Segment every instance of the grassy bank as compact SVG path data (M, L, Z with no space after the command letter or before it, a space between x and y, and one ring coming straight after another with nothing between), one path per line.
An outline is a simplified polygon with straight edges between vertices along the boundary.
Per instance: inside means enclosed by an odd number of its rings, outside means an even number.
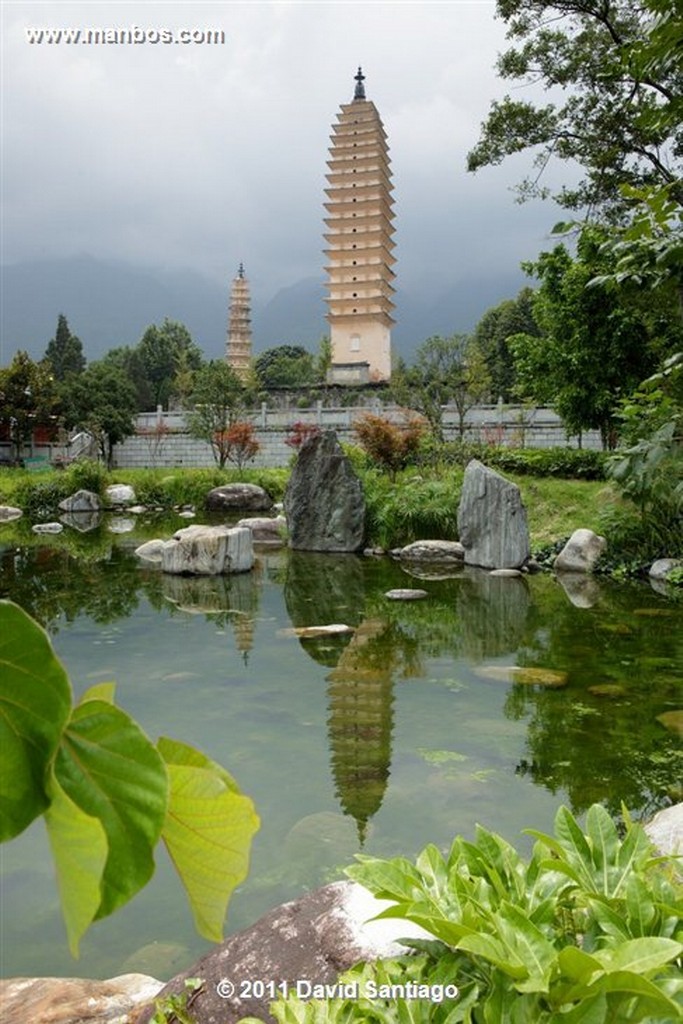
M631 507L620 498L613 484L601 480L569 479L511 474L506 476L519 485L527 511L533 552L538 552L569 536L578 527L588 528L607 536L609 547L607 570L633 574L659 556L683 557L683 524L642 524ZM139 503L152 508L169 509L192 505L201 514L207 492L217 485L240 480L264 486L275 502L282 499L289 474L289 469L220 470L216 469L148 469L107 471L96 463L82 463L65 470L32 474L23 470L0 470L0 503L19 506L34 522L54 517L60 500L82 487L102 494L109 483L128 483L134 487ZM368 544L389 549L423 538L457 539L457 514L464 471L459 467L441 467L433 469L407 468L393 478L362 460L354 460L366 494Z

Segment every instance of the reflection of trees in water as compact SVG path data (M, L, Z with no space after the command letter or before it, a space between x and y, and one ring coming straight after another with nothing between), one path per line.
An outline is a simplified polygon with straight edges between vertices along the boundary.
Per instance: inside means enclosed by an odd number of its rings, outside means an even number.
M61 616L71 622L81 615L87 615L99 624L106 624L116 619L130 615L137 606L140 581L137 559L119 550L110 548L106 556L97 561L87 560L74 556L66 549L42 547L4 551L0 562L0 595L10 597L50 632L57 633Z
M565 790L575 813L584 810L593 802L601 802L617 815L622 801L645 817L683 795L680 784L682 769L680 741L657 721L657 715L670 708L680 706L683 632L680 628L681 613L643 587L602 586L600 602L592 609L575 609L551 579L539 581L544 599L533 608L528 631L517 657L518 664L557 669L568 672L568 686L560 691L516 686L509 691L504 711L510 719L529 718L525 754L515 771L554 792ZM606 691L593 693L590 688L607 686Z

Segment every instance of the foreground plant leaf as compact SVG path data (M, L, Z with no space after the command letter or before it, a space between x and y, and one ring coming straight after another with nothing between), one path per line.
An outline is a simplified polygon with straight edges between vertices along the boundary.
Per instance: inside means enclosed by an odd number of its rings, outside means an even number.
M65 671L53 652L46 632L18 606L8 601L0 601L0 842L10 839L22 832L47 806L46 783L48 772L71 708L71 688Z
M74 958L78 956L80 939L95 918L101 903L101 884L108 853L107 837L100 821L84 812L68 797L53 776L50 786L51 803L45 814L45 822L57 872L57 879L70 950Z
M251 840L260 825L252 801L241 793L233 779L222 767L187 745L162 737L156 745L167 766L169 782L169 805L162 836L188 896L197 929L206 939L221 942L227 905L234 887L247 876Z
M138 726L125 712L102 700L88 700L74 709L55 762L55 776L68 797L86 814L99 819L107 836L108 854L102 878L101 901L96 918L103 918L125 903L148 882L154 871L153 850L160 836L166 812L168 782L163 761L154 746Z

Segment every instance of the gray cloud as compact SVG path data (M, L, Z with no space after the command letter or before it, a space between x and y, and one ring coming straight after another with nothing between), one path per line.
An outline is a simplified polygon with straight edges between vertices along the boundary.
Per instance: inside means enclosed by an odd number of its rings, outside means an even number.
M509 278L522 259L536 256L555 217L550 205L516 206L508 189L528 164L526 158L473 177L465 173L465 158L492 99L504 91L493 70L496 53L504 46L504 25L495 19L493 2L414 3L146 4L139 3L23 4L4 8L3 169L4 178L3 263L86 254L144 265L192 269L219 281L229 279L242 259L255 288L265 298L303 278L322 275L322 202L330 126L341 103L350 101L356 65L364 65L368 97L375 101L388 132L395 182L399 286L428 295L474 275ZM223 46L139 45L28 45L25 28L212 28L226 31Z

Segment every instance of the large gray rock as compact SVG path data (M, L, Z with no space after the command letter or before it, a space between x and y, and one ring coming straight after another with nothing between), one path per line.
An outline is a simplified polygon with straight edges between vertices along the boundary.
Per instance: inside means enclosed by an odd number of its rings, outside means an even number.
M233 483L216 487L209 492L205 500L205 509L213 511L243 510L254 511L261 511L270 509L273 504L272 498L264 489L257 485L246 483Z
M389 902L377 900L359 885L349 882L337 882L306 894L295 901L278 906L250 928L235 934L208 953L187 971L175 977L159 994L159 998L183 992L185 978L204 978L204 986L192 1003L193 1020L198 1024L232 1024L247 1015L266 1021L273 1021L267 1010L273 997L266 991L261 998L245 998L244 993L251 980L261 980L287 983L295 993L297 980L314 984L333 984L339 974L361 960L373 960L407 951L396 943L400 937L427 937L423 931L406 921L371 921ZM141 1012L137 1024L149 1024L152 1007Z
M85 979L46 977L40 978L12 978L0 982L0 1020L5 1024L97 1024L126 1024L133 1019L133 1012L151 1001L163 986L163 982L141 974L127 974L105 981Z
M458 525L460 540L465 549L465 564L487 568L519 568L530 558L529 536L526 513L518 487L477 460L471 460L465 471L458 515Z
M101 503L98 495L87 490L81 489L59 503L59 509L65 512L76 513L92 513L101 509Z
M284 502L289 532L289 544L293 549L326 552L357 552L363 547L365 528L365 501L361 483L343 452L333 431L327 431L310 439L302 445L288 484Z
M249 571L253 567L254 557L251 532L245 528L229 528L225 526L209 526L197 524L177 531L173 538L165 543L161 552L161 567L164 572L181 574L214 575Z
M588 529L576 529L553 563L553 569L557 572L588 573L592 572L596 563L606 546L605 538Z

